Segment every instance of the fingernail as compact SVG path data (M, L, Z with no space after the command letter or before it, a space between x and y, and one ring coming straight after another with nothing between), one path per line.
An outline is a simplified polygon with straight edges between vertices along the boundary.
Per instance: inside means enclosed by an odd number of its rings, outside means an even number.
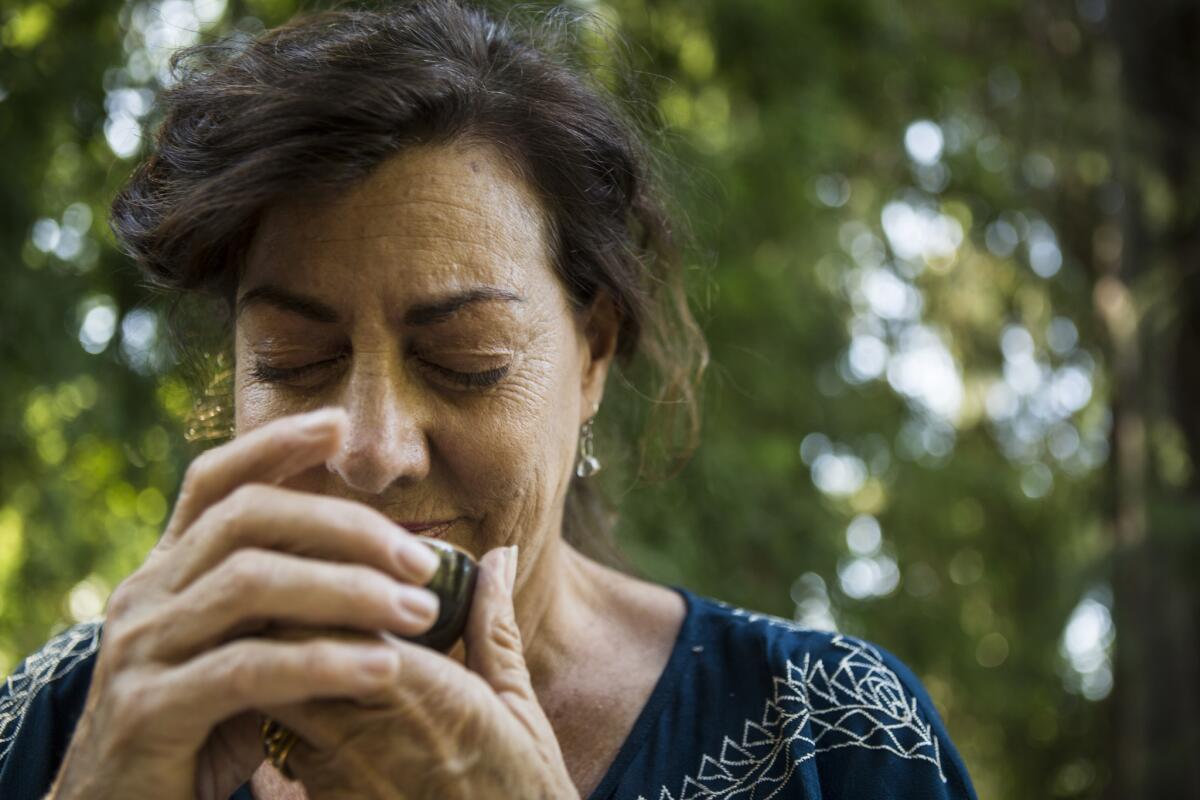
M507 548L506 559L506 568L505 583L508 594L512 596L515 586L518 565L519 549L519 545L513 545Z
M364 653L359 660L359 665L363 673L373 679L382 679L394 677L399 669L399 659L396 653L384 650L372 650Z
M427 583L432 579L440 564L440 558L431 547L416 540L407 539L395 547L394 554L395 559L406 577L410 577L423 583Z
M439 607L438 596L428 589L412 586L400 585L396 591L396 602L401 614L421 624L432 624L437 618Z

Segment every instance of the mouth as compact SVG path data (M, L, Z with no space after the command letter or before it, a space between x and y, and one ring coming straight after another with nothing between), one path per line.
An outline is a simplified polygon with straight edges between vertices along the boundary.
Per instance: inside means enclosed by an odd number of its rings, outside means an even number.
M398 524L409 532L415 534L420 534L432 538L443 538L448 531L458 520L456 519L428 522L404 521L398 521Z

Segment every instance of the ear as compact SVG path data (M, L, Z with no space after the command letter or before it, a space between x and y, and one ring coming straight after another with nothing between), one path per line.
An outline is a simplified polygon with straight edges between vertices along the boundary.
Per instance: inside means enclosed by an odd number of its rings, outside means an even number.
M591 304L581 312L582 347L581 402L579 425L593 416L602 399L607 374L616 352L620 326L620 320L616 305L608 291L601 289Z

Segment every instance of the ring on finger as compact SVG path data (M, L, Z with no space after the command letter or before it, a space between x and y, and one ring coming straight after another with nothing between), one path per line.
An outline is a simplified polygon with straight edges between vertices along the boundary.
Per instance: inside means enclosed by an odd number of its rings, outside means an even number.
M270 717L264 715L260 731L265 755L274 767L289 780L295 780L295 777L287 763L288 758L299 738L297 734Z

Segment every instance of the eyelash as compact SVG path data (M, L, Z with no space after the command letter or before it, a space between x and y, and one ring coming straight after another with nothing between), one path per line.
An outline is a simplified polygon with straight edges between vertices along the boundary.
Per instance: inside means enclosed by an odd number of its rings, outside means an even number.
M421 359L421 365L433 370L466 388L479 389L490 387L505 377L509 370L508 365L474 373L451 370L440 365ZM268 383L281 383L301 378L317 370L333 364L341 360L343 356L291 368L281 368L273 367L262 362L256 362L251 368L251 375L256 380Z

